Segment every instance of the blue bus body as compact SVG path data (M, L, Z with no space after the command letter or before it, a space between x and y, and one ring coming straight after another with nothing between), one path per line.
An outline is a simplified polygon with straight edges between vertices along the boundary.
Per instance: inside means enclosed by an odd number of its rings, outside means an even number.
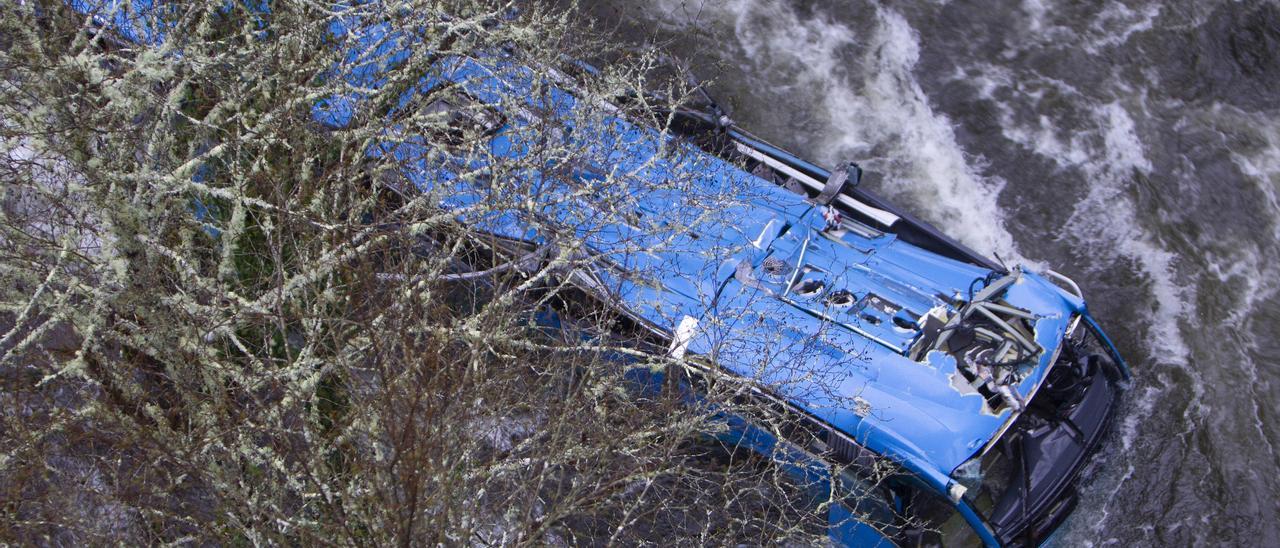
M949 503L979 541L990 546L1036 544L1050 534L1075 504L1072 484L1098 443L1129 373L1118 351L1101 331L1074 284L1054 274L1008 269L959 245L930 226L856 186L856 167L834 174L731 126L715 128L719 145L708 149L688 138L618 115L584 116L570 80L548 81L509 53L438 59L435 73L404 93L401 108L425 108L414 99L446 86L493 115L482 154L453 153L427 135L391 136L369 147L370 157L394 156L416 192L437 193L462 222L487 233L536 246L554 244L557 236L541 226L567 227L588 248L598 267L582 275L584 288L672 343L673 355L697 359L751 381L846 444L891 461L911 475L918 487ZM556 119L557 137L587 153L572 166L549 161L541 171L512 174L508 183L542 199L527 216L472 208L493 198L494 186L485 182L492 159L522 158L549 116ZM328 31L353 47L335 74L364 89L382 86L385 72L411 54L396 32L381 25L339 20ZM834 490L843 479L833 478L828 458L732 417L726 439L766 455ZM850 519L853 510L837 504L831 512L831 538L847 546L918 542ZM360 108L360 94L318 100L312 111L318 126L340 131ZM988 460L1001 455L1017 480L979 502ZM575 194L600 181L635 182L606 197ZM163 33L122 32L128 38L153 44ZM81 12L101 3L78 1L69 3ZM884 496L893 507L897 493Z

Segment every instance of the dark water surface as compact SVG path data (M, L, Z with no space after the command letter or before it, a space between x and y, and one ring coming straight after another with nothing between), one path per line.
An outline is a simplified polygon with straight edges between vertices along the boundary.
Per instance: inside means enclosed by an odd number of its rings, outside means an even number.
M980 251L1058 270L1080 281L1095 313L1132 361L1136 376L1109 444L1083 485L1082 502L1059 545L1280 544L1280 460L1277 456L1280 355L1280 244L1280 6L1276 2L1213 0L1103 2L1076 0L975 1L627 0L591 8L605 23L622 25L625 35L664 39L710 80L741 126L826 164L855 159L872 172L866 184L906 205Z

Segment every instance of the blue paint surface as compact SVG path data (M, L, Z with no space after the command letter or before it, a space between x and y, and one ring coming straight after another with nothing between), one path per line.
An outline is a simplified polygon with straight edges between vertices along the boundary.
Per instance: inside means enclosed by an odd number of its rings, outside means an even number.
M954 359L934 353L925 364L904 356L918 332L895 325L893 315L912 322L936 306L954 310L944 297L965 296L973 281L988 276L990 270L949 259L896 240L893 235L824 234L821 212L801 197L745 172L727 162L622 119L604 119L592 124L576 123L571 96L553 106L573 129L573 138L598 144L599 172L627 173L636 184L613 205L640 213L631 223L615 223L616 215L598 215L599 204L557 199L573 192L572 184L531 173L523 184L540 186L550 206L540 212L571 228L596 251L626 271L641 273L649 282L637 283L633 277L602 275L613 295L634 312L662 328L673 329L685 315L701 320L688 351L709 357L718 365L771 386L775 391L879 453L892 456L935 482L944 493L948 475L983 446L1011 416L1007 409L995 416L984 412L980 394L962 395L953 385ZM1082 311L1082 303L1038 275L1028 273L1004 295L1008 302L1036 314L1036 340L1044 349L1038 365L1017 386L1018 394L1028 397L1041 381L1074 313ZM894 314L859 306L843 310L792 295L780 299L787 282L762 280L764 287L747 287L732 276L739 262L748 262L757 273L765 258L781 258L789 267L808 266L830 291L844 289L859 297L872 293L902 308ZM498 104L514 90L518 96L530 86L525 70L489 60L459 60L444 75L480 100ZM423 191L457 193L459 207L485 197L457 181L443 164L422 164L421 172L410 175ZM540 239L520 218L476 218L467 220L505 236ZM514 116L504 134L494 139L493 153L516 155L523 122ZM691 237L665 227L702 218ZM674 191L656 186L667 180L685 181L686 187ZM855 401L870 407L865 417L854 412ZM716 197L731 199L731 206L717 210Z

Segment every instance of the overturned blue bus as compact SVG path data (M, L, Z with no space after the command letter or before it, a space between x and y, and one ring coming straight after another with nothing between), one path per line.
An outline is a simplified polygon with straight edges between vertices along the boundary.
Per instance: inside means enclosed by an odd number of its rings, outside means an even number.
M652 124L604 107L604 115L580 117L572 76L547 80L508 51L437 59L433 73L412 85L396 109L432 113L462 135L481 136L484 150L457 150L451 133L374 141L367 154L394 157L404 167L405 193L436 193L461 221L532 255L556 244L549 226L570 230L592 266L565 272L566 280L662 342L663 352L692 370L735 375L757 387L753 395L802 420L809 435L788 438L737 420L722 438L805 472L839 469L821 480L839 503L829 508L831 540L844 545L1039 545L1060 525L1076 506L1075 482L1100 444L1130 373L1118 351L1089 314L1081 289L1064 275L1005 266L976 253L859 186L862 171L855 163L824 170L738 128L712 104L670 111L665 124ZM543 171L509 174L511 183L537 188L527 214L470 215L470 207L501 191L485 173L486 162L528 154L530 140L550 138L572 142L595 154L565 162L548 158ZM395 51L351 51L348 76L364 87L377 86L381 70L395 61ZM359 95L318 99L312 112L317 124L339 129L349 122ZM873 462L891 462L897 471L885 481L864 482L857 471ZM378 26L356 31L335 23L328 31L368 33L367 44L394 44Z
M514 60L501 55L440 60L446 68L411 92L433 97L421 107L485 136L488 156L523 155L522 140L546 130L541 119L549 112L561 120L557 137L591 143L600 157L528 176L555 206L539 211L557 217L590 247L593 267L567 273L573 284L665 342L667 353L690 364L751 379L761 397L807 422L807 435L788 440L739 420L722 438L801 469L832 461L855 473L826 478L823 484L851 502L830 509L831 539L846 545L934 544L1037 545L1062 523L1077 503L1073 483L1099 444L1130 371L1089 313L1078 285L1060 274L1007 268L964 247L927 224L858 187L862 172L854 163L827 171L736 128L717 109L670 111L672 134L620 115L575 120L576 98L569 78L535 94L533 76ZM390 154L414 167L407 176L422 192L444 192L459 210L486 197L486 186L458 176L484 164L472 154L440 152L439 139L401 140L376 146L371 155ZM467 218L462 220L509 241L545 246L549 236L518 217ZM891 479L872 485L857 479L857 466L883 458L901 468ZM633 181L622 193L597 202L570 197L603 181ZM316 105L315 116L327 124L341 127L347 106L336 100ZM526 107L510 105L511 95L535 97ZM616 215L592 215L603 208L627 210L621 222ZM689 198L730 196L729 202Z

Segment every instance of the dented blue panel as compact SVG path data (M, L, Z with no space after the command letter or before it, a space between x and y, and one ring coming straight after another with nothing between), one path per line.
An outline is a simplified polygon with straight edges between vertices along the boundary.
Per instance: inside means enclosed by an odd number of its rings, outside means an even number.
M949 473L983 447L1012 416L1012 411L989 412L981 395L956 389L957 361L937 351L916 362L907 357L922 317L934 309L955 312L954 302L972 298L975 283L991 276L990 270L934 254L896 239L891 233L827 232L821 211L806 200L725 161L620 118L590 120L577 117L572 97L561 92L535 96L529 71L500 62L450 58L440 79L418 89L453 81L478 100L504 109L509 124L493 138L488 152L500 157L520 158L525 152L519 141L531 129L517 108L500 103L513 94L532 97L524 108L558 112L563 118L566 144L582 147L588 165L574 167L570 179L525 172L515 184L536 187L547 205L538 212L573 230L609 265L594 276L620 304L655 325L671 330L686 316L700 320L688 352L707 356L724 368L758 381L877 452L895 458L945 490ZM460 170L483 172L483 163L460 164L430 157L423 142L382 144L370 154L418 155L407 177L424 192L442 192L463 221L503 235L541 242L545 236L530 231L527 220L509 214L477 219L467 206L487 203L480 184L471 189L456 176ZM1077 306L1048 282L1029 274L1007 291L1007 301L1037 313L1036 341L1048 350L1057 347ZM609 215L595 214L601 203L572 198L574 178L586 183L622 179L630 192L608 201ZM734 276L743 264L758 273L766 260L781 261L787 271L776 279L761 278L748 285ZM1027 398L1042 379L1053 357L1047 350L1037 368L1018 384L1017 391ZM788 293L792 284L812 279L823 283L826 290L810 299ZM850 291L857 302L836 308L821 298L838 290Z

